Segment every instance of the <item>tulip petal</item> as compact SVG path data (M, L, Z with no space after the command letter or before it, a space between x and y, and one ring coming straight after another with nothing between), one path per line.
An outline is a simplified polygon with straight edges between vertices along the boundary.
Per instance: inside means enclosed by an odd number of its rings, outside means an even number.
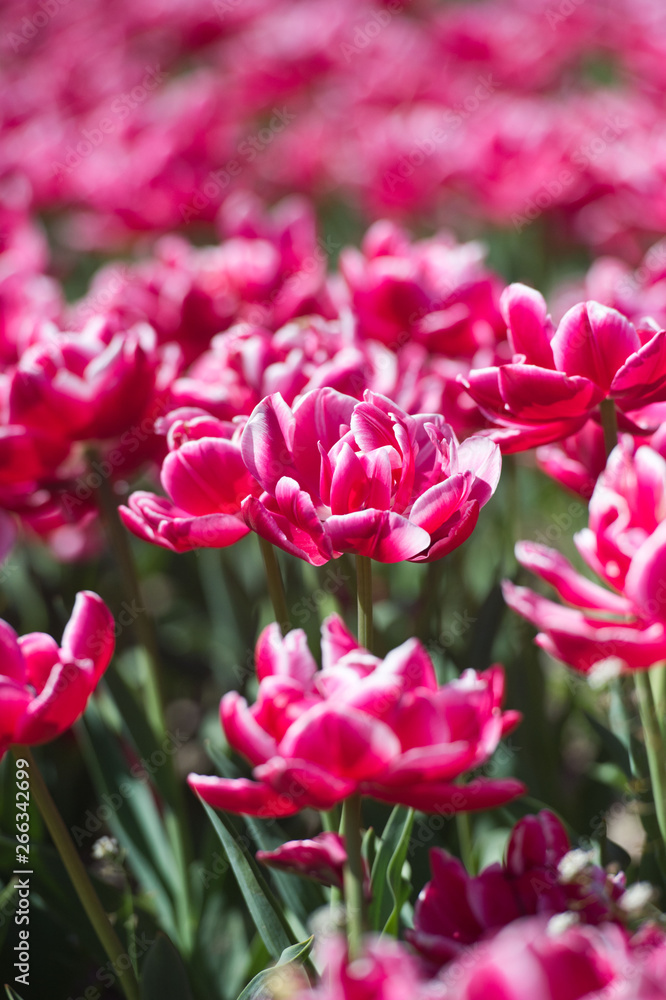
M92 660L96 679L100 678L110 662L115 646L115 622L107 606L98 595L90 591L82 591L77 594L73 612L64 630L61 644L63 659L82 661L86 659ZM136 609L138 613L144 613L144 608Z
M630 356L640 349L640 340L632 324L620 313L599 303L591 301L574 306L567 312L561 321L551 343L555 364L558 369L570 376L581 376L592 381L605 392L609 391L616 375Z
M503 292L500 299L500 310L508 328L509 343L514 354L523 355L527 363L544 368L554 368L555 365L550 341L553 333L553 326L547 313L547 306L543 297L539 292L520 283L515 283L508 286Z
M318 762L325 761L327 770L344 780L357 780L379 774L400 752L400 744L392 729L380 721L348 706L328 703L314 706L294 723L280 743L278 750L280 756Z
M220 712L222 725L229 744L254 765L262 764L276 753L276 741L257 723L244 698L240 696L238 692L232 691L225 695L221 701Z
M326 532L334 549L339 552L349 552L367 556L381 562L392 563L408 559L424 550L430 544L430 535L423 529L396 513L371 509L342 515L333 515L326 520L325 525Z
M564 600L579 607L602 610L608 613L627 615L632 613L631 603L622 597L581 576L566 558L556 551L538 543L526 542L518 542L515 547L516 557L520 565L534 573L553 586Z
M294 436L295 422L293 414L279 393L274 393L257 405L245 425L241 439L241 453L246 468L265 490L272 492L281 476L294 475L295 471L291 450ZM311 456L311 461L315 462L316 450Z
M364 782L361 786L361 792L386 803L404 805L424 812L441 813L446 814L493 808L506 803L525 794L527 790L523 783L514 779L485 779L479 778L467 785L461 785L436 782L412 783L408 785L387 787L378 783Z
M189 774L188 783L195 793L214 808L244 815L268 818L279 818L294 815L301 807L288 796L276 792L267 785L245 779L226 779L213 776Z
M24 682L26 678L26 670L17 635L13 628L5 620L0 620L0 678L7 677L20 683Z

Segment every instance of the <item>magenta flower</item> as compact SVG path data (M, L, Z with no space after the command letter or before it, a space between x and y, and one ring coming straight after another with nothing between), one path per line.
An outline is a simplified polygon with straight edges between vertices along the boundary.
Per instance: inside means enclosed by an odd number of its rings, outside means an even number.
M344 838L333 832L323 832L311 839L287 842L272 851L257 851L256 856L257 860L270 867L309 878L328 886L343 887L343 871L347 858Z
M406 232L387 220L379 220L364 235L361 250L346 247L340 255L340 270L348 288L352 308L357 319L360 337L379 341L397 351L412 339L432 352L451 358L464 358L471 361L481 349L494 353L498 343L506 339L506 328L499 310L500 280L484 264L484 250L479 242L458 245L450 234L443 232L428 240L411 242Z
M355 793L428 811L449 810L453 812L493 807L523 793L523 784L512 779L495 780L478 778L466 786L453 784L456 778L488 761L503 736L519 722L518 713L501 711L505 675L498 665L481 674L471 671L439 689L431 661L418 641L412 638L380 660L357 644L338 616L330 616L322 626L323 669L318 671L301 629L282 637L275 623L263 631L255 648L259 683L258 701L250 708L238 692L229 692L221 701L221 720L229 744L252 764L254 780L189 775L189 784L202 798L217 808L248 815L289 816L306 807L325 810Z
M666 461L650 447L642 446L633 455L631 446L621 444L612 452L607 467L598 482L590 503L589 526L574 537L579 551L588 566L602 578L610 590L580 575L560 553L535 542L519 542L515 549L519 562L554 587L569 608L527 589L505 581L504 593L507 604L541 630L536 640L548 653L586 674L603 662L614 671L647 668L666 657L666 531L663 518L666 511Z
M473 370L463 383L484 414L500 429L494 435L506 452L517 451L559 440L579 430L604 399L613 399L620 409L623 425L628 429L637 429L630 417L624 415L654 402L666 399L666 330L635 328L621 313L595 302L581 303L568 311L555 330L548 314L545 301L539 292L515 283L502 293L502 306L514 355L512 363L496 367Z
M249 495L259 493L259 488L247 471L242 459L239 442L242 425L223 422L201 411L183 408L172 412L166 420L169 452L162 465L161 483L169 497L161 497L147 491L137 491L130 496L127 506L121 506L118 511L124 523L138 537L174 551L182 552L201 547L224 547L232 544L248 533L249 529L240 516L241 502Z
M362 952L356 960L349 961L347 942L337 937L325 939L320 948L323 970L320 982L315 987L308 987L305 982L301 990L295 983L287 984L288 996L294 1000L402 1000L427 1000L426 982L422 977L416 961L401 942L385 937L364 937ZM276 969L276 986L278 986L280 969ZM276 989L274 996L280 995Z
M264 400L249 417L240 443L246 466L265 491L258 497L249 497L243 504L243 514L253 530L283 549L318 566L346 551L367 556L381 562L428 561L440 558L461 544L473 531L480 509L495 492L502 463L497 445L476 435L459 444L453 430L436 414L407 415L386 397L367 391L362 402L325 387L302 396L290 409L278 392Z
M619 927L610 924L601 927L557 925L558 917L550 924L545 917L528 917L510 924L489 941L477 947L472 962L465 956L450 964L441 974L428 997L433 999L453 997L457 1000L532 1000L600 1000L611 995L605 988L612 987L613 997L622 984L631 982L638 971L625 935Z
M553 813L545 810L534 816L527 816L517 823L508 842L504 864L491 865L474 878L469 875L459 860L440 848L430 851L432 879L422 890L415 909L413 930L407 932L408 941L435 967L446 963L489 934L523 916L572 912L583 922L595 924L611 920L623 922L623 913L618 904L624 891L624 875L611 876L594 864L581 851L582 859L571 876L557 868L571 847L565 828Z
M221 419L230 420L239 415L249 415L266 396L279 391L287 403L292 404L298 395L322 386L328 386L357 397L361 396L363 389L370 386L372 369L369 352L349 343L351 339L339 321L326 321L317 316L290 322L276 332L247 323L240 323L213 338L210 349L199 357L184 376L175 380L170 394L175 407L192 406L201 407Z
M9 393L9 422L29 428L45 428L71 442L115 438L138 428L161 392L168 387L178 368L179 355L174 344L168 349L157 349L154 332L146 325L139 325L126 332L108 336L103 328L103 321L97 317L79 334L61 333L54 329L44 331L44 336L24 353L11 378Z
M115 645L114 621L104 602L94 593L86 591L78 593L73 613L63 635L61 648L48 634L31 633L19 638L6 622L0 620L0 645L2 649L2 670L0 674L0 758L11 744L38 744L52 740L70 727L82 714L91 695L110 661Z

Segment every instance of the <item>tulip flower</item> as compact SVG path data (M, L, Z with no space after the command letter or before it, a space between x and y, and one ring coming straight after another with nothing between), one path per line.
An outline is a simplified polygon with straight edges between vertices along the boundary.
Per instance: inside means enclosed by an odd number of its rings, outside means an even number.
M618 926L604 924L603 928L576 925L570 926L559 918L529 917L514 922L475 950L473 963L464 955L445 969L427 996L435 1000L453 997L457 1000L531 1000L537 997L541 1000L601 1000L615 993L621 985L632 981L637 971L626 936Z
M645 326L637 329L619 312L593 301L578 304L568 311L555 330L542 295L526 286L513 284L502 293L501 306L509 331L509 339L514 355L512 363L473 371L462 381L481 410L498 429L494 435L505 452L518 451L559 440L579 431L604 399L614 400L621 411L621 423L624 428L641 431L629 415L646 404L666 400L666 331Z
M94 593L85 591L78 593L72 615L64 631L60 648L51 636L41 633L30 633L19 638L6 622L0 620L0 644L2 648L2 666L0 676L0 702L2 706L0 726L0 757L11 744L40 744L51 740L64 732L81 716L91 695L110 661L115 645L114 621L104 602Z
M613 672L647 668L666 657L666 460L647 445L635 450L625 442L612 451L605 472L601 475L590 502L588 527L575 536L576 546L588 566L608 584L606 588L578 573L565 557L551 548L532 542L519 542L515 551L519 562L555 588L568 607L506 581L503 590L508 605L540 629L536 641L548 653L586 675L602 663Z
M246 466L265 491L258 497L248 497L241 506L247 522L256 532L279 547L317 566L346 552L368 556L381 562L430 561L446 555L468 538L476 524L480 508L490 499L498 483L501 465L499 449L489 440L473 435L460 445L453 431L439 414L409 416L387 398L366 390L362 403L327 387L305 394L290 409L278 392L262 401L254 410L243 431L241 447Z
M350 961L346 944L343 939L335 937L326 938L320 948L320 955L323 971L320 982L315 986L310 988L296 981L288 982L281 981L281 971L278 966L268 984L273 997L287 996L296 1000L375 1000L398 1000L403 997L412 1000L426 1000L426 984L413 957L401 942L385 937L368 936L364 939L362 952L355 960Z
M250 708L238 692L229 692L221 701L221 720L229 744L252 764L254 780L189 775L190 786L206 801L217 808L243 814L278 817L292 815L307 807L325 810L357 793L427 811L455 812L494 807L523 793L523 785L515 780L478 778L467 785L453 784L456 778L488 761L502 737L520 721L517 712L501 712L504 683L503 669L497 665L480 674L471 670L441 688L437 684L432 662L417 639L409 640L380 660L361 647L335 614L322 624L323 669L318 671L302 630L293 630L283 638L276 623L264 629L255 648L259 688L257 702Z
M324 832L311 839L300 841L290 841L271 851L257 851L256 858L264 864L277 869L310 878L324 885L343 888L343 870L347 859L344 838L333 832Z
M444 964L484 937L523 916L574 912L581 921L591 924L613 921L623 923L626 918L621 901L625 884L624 875L611 876L597 866L581 851L582 859L571 876L567 876L564 863L570 851L570 842L564 827L554 814L545 809L536 816L527 816L516 824L509 839L504 863L491 865L475 877L469 875L459 860L438 847L430 851L432 879L421 892L414 914L414 929L407 932L408 941L435 967Z
M127 506L121 506L118 511L124 523L138 537L174 551L182 552L201 547L224 547L232 544L248 533L249 529L240 516L241 501L250 494L257 494L259 489L246 469L241 456L239 441L242 426L220 421L199 410L181 409L172 412L162 425L166 429L169 452L162 465L161 483L171 499L145 491L137 491L130 496Z
M25 352L12 376L9 391L9 422L29 428L45 428L71 442L116 438L139 427L159 395L170 383L178 368L180 356L174 344L168 349L157 350L154 332L145 323L108 338L99 317L92 320L80 334L59 333L55 328L46 329L39 341Z

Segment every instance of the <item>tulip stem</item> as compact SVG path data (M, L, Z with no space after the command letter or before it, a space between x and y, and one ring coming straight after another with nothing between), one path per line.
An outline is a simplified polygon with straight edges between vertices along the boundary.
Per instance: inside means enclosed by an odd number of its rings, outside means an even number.
M139 1000L139 988L132 967L126 965L127 953L113 928L73 843L68 830L46 785L30 749L24 746L12 747L15 760L25 759L29 764L30 790L82 905L115 971L127 1000Z
M644 736L654 804L662 840L666 846L666 751L656 711L649 673L644 670L636 670L635 675L635 684Z
M347 862L344 868L344 889L349 957L351 961L360 956L365 919L365 902L363 885L362 842L361 826L362 822L362 798L357 794L351 796L344 801L342 813L342 829L347 855Z
M283 635L287 634L292 628L282 576L274 545L257 534L266 572L269 592L276 620L279 624Z
M357 590L358 624L358 639L360 646L371 651L374 643L373 616L372 583L372 562L370 557L357 555L356 560Z
M610 398L606 398L599 403L601 421L604 437L605 450L607 459L618 443L618 427L617 412L614 400Z

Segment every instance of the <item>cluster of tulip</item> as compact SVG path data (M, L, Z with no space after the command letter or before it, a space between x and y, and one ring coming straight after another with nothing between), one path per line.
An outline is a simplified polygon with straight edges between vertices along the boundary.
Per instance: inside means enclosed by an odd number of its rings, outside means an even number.
M232 0L154 5L87 3L85 10L66 0L11 0L0 11L0 44L3 50L0 176L3 184L24 184L30 203L38 209L74 209L61 225L61 236L74 248L111 247L134 236L212 221L229 193L239 187L255 190L272 199L284 193L340 194L376 214L431 217L438 208L468 227L473 219L522 231L542 215L589 245L636 255L645 236L663 233L665 221L662 107L666 20L657 0L489 0L441 5L432 0Z
M645 741L645 768L634 748L635 778L650 784L657 842L666 846L666 761L656 665L666 658L666 442L659 428L666 403L666 301L658 246L635 275L612 259L597 263L584 286L600 289L598 299L573 300L573 285L557 290L554 322L540 293L519 283L503 287L475 243L459 244L448 233L414 243L391 222L376 222L358 248L343 249L337 272L328 275L310 206L294 197L267 214L255 200L241 194L224 205L221 245L199 248L169 236L146 261L102 268L81 300L69 305L45 270L45 244L27 209L3 207L0 471L2 556L9 552L18 532L44 538L61 561L88 556L102 545L98 514L121 520L139 538L177 553L230 546L252 532L260 538L276 620L257 640L255 704L233 689L221 699L221 719L226 741L251 767L251 777L189 774L189 786L209 807L253 819L281 820L311 809L320 814L325 832L258 852L259 861L330 886L331 901L344 897L347 938L323 933L314 954L323 977L315 983L287 959L257 985L276 998L439 997L651 1000L663 996L666 938L650 885L607 870L590 853L573 847L559 819L547 810L520 820L511 833L504 860L473 877L457 858L438 848L431 853L432 879L421 892L403 943L366 931L400 931L404 899L397 888L396 914L385 914L378 900L390 862L400 879L416 811L447 817L505 806L526 793L521 781L482 773L502 740L520 721L519 712L503 710L504 672L499 664L440 683L430 655L415 637L380 658L373 644L373 563L431 563L448 556L471 536L501 477L501 455L535 449L543 470L589 499L589 526L576 537L580 554L606 586L581 575L562 553L533 542L518 542L517 559L558 591L564 606L507 580L505 601L540 630L537 641L550 655L602 685L620 676L625 704L634 679ZM0 752L51 741L76 723L113 656L115 622L99 596L80 593L61 645L41 632L21 637L1 622ZM336 613L322 623L320 669L301 629L292 629L275 547L315 567L355 557L359 635L355 637ZM395 806L390 822L400 837L362 840L363 812L370 800ZM158 473L163 493L130 489L133 477ZM115 960L121 947L98 911L92 918ZM57 844L67 852L47 798L40 800ZM132 971L121 977L128 998L137 995Z

